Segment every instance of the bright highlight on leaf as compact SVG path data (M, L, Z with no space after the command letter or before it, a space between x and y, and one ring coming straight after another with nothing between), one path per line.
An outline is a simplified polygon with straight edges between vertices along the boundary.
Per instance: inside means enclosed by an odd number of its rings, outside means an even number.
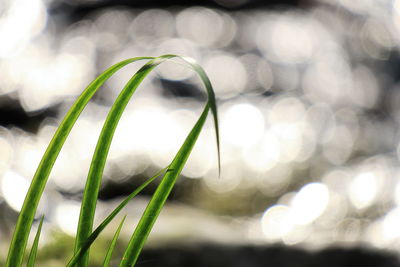
M112 66L96 78L84 91L72 106L54 135L43 157L33 178L18 219L10 246L6 263L6 267L18 267L22 265L23 258L36 210L52 168L65 141L80 114L94 94L104 83L111 76L122 67L139 60L149 60L129 81L123 89L112 106L104 124L93 156L84 192L75 244L74 255L67 266L78 266L83 267L88 266L89 255L88 251L91 245L107 224L113 220L116 215L131 199L158 176L158 174L145 182L129 196L110 214L96 230L92 232L95 209L104 169L114 133L125 108L136 89L147 75L158 65L173 58L180 58L197 73L205 86L208 97L207 103L200 117L176 155L150 201L135 230L129 243L120 266L134 266L134 265L153 226L181 171L185 164L206 120L208 112L211 110L213 116L217 143L218 161L218 167L220 172L220 148L216 101L214 92L210 82L204 70L192 59L175 55L166 55L158 57L137 57L122 61ZM37 244L34 244L32 252L37 250Z

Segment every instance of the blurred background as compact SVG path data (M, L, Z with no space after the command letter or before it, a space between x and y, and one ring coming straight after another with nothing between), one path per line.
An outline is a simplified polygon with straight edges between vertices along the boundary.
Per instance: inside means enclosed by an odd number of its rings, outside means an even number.
M400 251L400 53L400 0L296 0L274 1L248 0L171 1L81 0L1 0L0 6L0 251L5 255L13 228L27 188L44 151L61 120L75 99L96 76L111 65L126 58L174 53L194 58L204 67L216 91L221 131L222 175L218 178L214 129L210 118L150 238L149 246L197 242L264 246L280 244L285 247L318 250L329 247L364 247L376 250ZM148 177L169 163L201 112L206 96L198 77L189 69L177 63L165 63L146 79L137 91L122 118L114 138L104 176L97 213L99 222L120 200ZM79 212L81 195L97 138L109 108L120 90L141 64L137 63L123 69L110 79L84 111L68 139L55 165L38 210L38 215L45 214L46 218L41 243L42 247L52 248L52 255L40 254L41 259L62 266L71 249ZM127 240L156 185L152 185L124 211L129 216L121 238Z

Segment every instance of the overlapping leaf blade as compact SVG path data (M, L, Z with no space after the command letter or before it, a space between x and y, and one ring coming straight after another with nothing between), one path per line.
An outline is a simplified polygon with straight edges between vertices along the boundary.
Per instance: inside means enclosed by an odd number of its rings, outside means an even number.
M220 172L220 158L219 137L219 133L216 104L214 92L211 84L204 70L196 63L190 59L182 58L184 60L196 71L205 85L208 95L208 101L200 117L191 131L170 165L170 172L166 173L164 177L152 197L137 226L131 238L122 260L119 266L122 267L134 266L137 260L147 238L156 220L172 189L192 150L206 120L208 112L211 109L214 119L214 123L217 141L218 159L218 166Z
M169 59L176 58L180 58L190 65L199 75L206 87L208 98L207 107L211 107L214 117L218 151L218 160L219 158L219 137L217 113L214 91L208 78L203 69L191 59L174 55L164 55L151 60L147 63L130 79L116 99L109 112L100 134L92 160L84 192L83 197L75 245L75 253L82 246L91 233L93 226L94 215L103 172L114 133L125 108L133 94L143 80L155 67ZM89 254L89 250L78 262L78 266L86 267L88 264Z
M99 232L91 233L93 225L93 220L98 193L107 156L117 124L129 100L137 87L152 69L166 60L177 57L182 59L192 67L199 75L206 87L208 95L208 102L199 120L194 127L172 163L174 167L165 176L144 214L155 215L151 220L143 221L149 224L145 227L139 228L139 232L142 232L143 240L131 241L127 250L138 255L148 235L155 220L187 159L194 144L203 126L210 108L213 114L216 134L218 155L218 164L220 168L220 154L217 112L214 93L209 80L204 71L200 66L190 59L173 55L165 55L157 58L149 57L141 57L129 59L116 64L108 69L92 82L85 90L73 105L58 128L39 165L25 199L14 233L7 258L6 267L21 266L29 234L37 207L53 165L72 127L89 100L104 82L119 69L128 64L143 59L150 59L151 61L145 65L135 74L122 91L113 105L101 132L92 161L84 193L75 248L75 252L83 251L87 242L93 242ZM88 254L83 253L78 260L78 266L87 266ZM135 242L136 253L131 246ZM138 256L134 256L132 262L136 261ZM122 265L127 263L123 260ZM90 241L90 237L95 238Z
M84 244L80 248L74 255L66 266L69 267L75 266L78 261L82 259L82 258L85 253L100 234L105 228L116 216L128 203L131 200L147 186L169 168L164 168L155 174L155 175L148 179L143 183L122 201L103 221L93 232L86 240Z
M18 267L22 265L23 258L26 248L28 237L30 232L37 207L48 179L49 175L61 149L74 124L82 111L94 94L104 83L108 79L117 71L123 67L138 60L153 59L153 57L137 57L122 61L110 67L100 75L88 86L74 103L58 128L47 148L37 169L25 198L14 232L11 242L6 262L6 267Z

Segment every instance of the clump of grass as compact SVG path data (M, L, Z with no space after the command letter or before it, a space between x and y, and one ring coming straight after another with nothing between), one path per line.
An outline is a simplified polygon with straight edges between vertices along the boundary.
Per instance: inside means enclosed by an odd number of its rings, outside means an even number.
M73 126L80 114L97 90L117 71L128 64L141 60L149 60L146 64L137 71L127 83L113 104L106 119L99 137L90 167L84 190L73 255L67 266L87 267L89 260L89 248L104 228L109 224L128 202L150 183L156 179L160 174L165 173L132 235L119 266L134 266L149 234L156 220L192 150L203 127L210 109L213 116L217 142L218 160L218 167L220 168L219 136L216 101L212 86L204 70L192 59L175 55L164 55L159 57L138 57L125 60L118 63L109 68L97 77L83 92L72 106L55 133L37 169L25 198L21 211L19 215L10 246L6 263L6 267L16 267L22 266L24 254L26 250L27 242L38 205L50 173L61 149ZM116 128L125 108L136 89L147 75L158 65L174 58L180 58L199 75L207 91L208 99L202 113L170 164L154 176L146 181L133 192L93 231L93 222L99 190L108 153L113 137ZM28 266L33 266L36 256L43 216L28 260ZM124 220L123 220L117 230L106 256L103 266L108 266L116 242Z

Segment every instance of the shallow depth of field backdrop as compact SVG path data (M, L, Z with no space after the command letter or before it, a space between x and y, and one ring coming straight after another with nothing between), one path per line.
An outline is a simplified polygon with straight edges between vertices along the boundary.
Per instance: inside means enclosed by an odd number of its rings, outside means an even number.
M193 57L205 68L216 90L221 130L222 174L218 179L216 148L211 119L201 136L165 209L150 236L149 247L172 243L209 242L220 244L281 244L309 249L320 249L329 246L360 246L400 251L400 53L400 0L308 0L277 1L231 0L199 1L1 0L0 7L0 255L6 255L9 239L27 188L42 155L58 124L74 100L97 74L115 62L134 56L155 56L172 53ZM115 206L116 200L129 193L147 177L168 164L196 119L206 98L194 73L180 65L167 63L159 68L139 88L123 116L113 141L100 195L97 215L99 221ZM111 103L140 64L121 71L110 79L82 114L59 156L38 210L45 218L40 247L50 247L54 253L53 266L64 263L69 253L79 214L80 198L97 137ZM122 238L126 240L155 186L152 186L122 212L128 214ZM112 235L114 228L103 235L106 240Z

